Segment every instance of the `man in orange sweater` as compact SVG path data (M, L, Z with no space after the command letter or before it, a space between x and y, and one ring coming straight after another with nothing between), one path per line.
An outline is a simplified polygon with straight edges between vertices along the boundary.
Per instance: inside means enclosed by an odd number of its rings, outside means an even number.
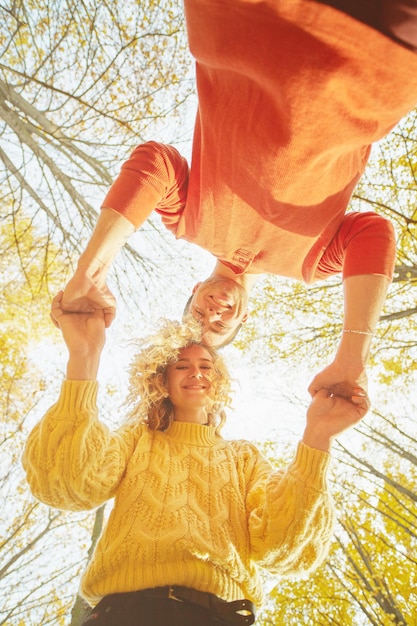
M371 341L393 272L396 241L391 223L374 213L346 213L350 197L366 165L372 143L382 138L417 103L417 57L414 52L416 15L415 1L393 2L397 10L381 12L380 2L348 3L353 16L325 3L308 0L267 0L261 3L250 0L185 0L185 7L190 48L195 58L199 104L195 128L191 169L174 148L151 142L136 148L106 197L96 229L64 294L63 307L68 310L104 308L108 325L114 314L114 301L105 284L108 267L130 234L155 210L177 238L184 238L210 251L218 259L211 277L196 286L189 310L202 321L207 343L220 346L231 338L246 316L247 295L258 274L272 273L310 282L343 271L345 300L344 329L334 361L312 380L311 393L322 387L349 396L354 386L367 386L365 369Z

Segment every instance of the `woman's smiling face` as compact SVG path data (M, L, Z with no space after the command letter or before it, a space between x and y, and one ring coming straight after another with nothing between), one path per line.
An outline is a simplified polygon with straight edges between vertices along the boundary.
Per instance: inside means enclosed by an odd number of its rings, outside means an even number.
M175 409L175 419L180 421L185 412L188 417L183 421L194 421L198 423L205 423L206 419L204 409L210 401L210 394L212 386L211 381L214 366L212 356L203 346L194 344L180 351L177 361L168 365L167 370L166 385L169 397Z

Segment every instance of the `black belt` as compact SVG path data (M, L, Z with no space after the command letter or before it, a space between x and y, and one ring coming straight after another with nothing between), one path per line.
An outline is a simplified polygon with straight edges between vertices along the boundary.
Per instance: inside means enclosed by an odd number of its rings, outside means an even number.
M247 599L229 602L225 601L210 593L198 591L190 588L178 586L166 586L141 590L134 593L140 596L148 598L167 598L179 602L187 602L198 606L207 609L213 617L217 617L224 620L232 626L251 625L255 623L255 611L253 603Z

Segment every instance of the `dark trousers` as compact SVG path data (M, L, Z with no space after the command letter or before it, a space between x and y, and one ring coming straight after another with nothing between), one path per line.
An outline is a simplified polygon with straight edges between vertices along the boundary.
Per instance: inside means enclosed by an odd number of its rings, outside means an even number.
M128 601L122 604L108 603L105 597L84 621L82 626L220 626L219 622L212 621L207 611L203 608L183 603L176 603L168 599L143 598L140 602L133 605Z
M414 51L417 51L417 0L317 0L317 1L334 7L358 20L363 22L381 32L398 43L407 47Z
M178 601L167 596L163 597L147 597L145 592L133 592L108 595L103 598L94 609L92 609L83 622L81 626L228 626L250 624L254 624L254 617L234 614L229 618L216 614L216 611L188 601Z

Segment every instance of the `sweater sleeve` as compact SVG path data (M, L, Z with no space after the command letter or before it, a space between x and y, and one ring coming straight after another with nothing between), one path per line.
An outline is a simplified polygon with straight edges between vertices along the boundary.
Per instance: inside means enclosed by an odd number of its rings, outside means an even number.
M300 441L295 458L286 470L271 473L269 464L265 459L256 464L247 497L247 501L252 558L265 568L281 576L303 574L311 571L321 564L327 555L332 538L335 516L333 500L329 491L326 477L330 460L330 455L307 446Z
M164 225L175 234L178 222L182 214L185 204L187 195L189 170L187 162L174 147L151 141L136 147L128 159L122 166L119 175L112 185L102 204L102 208L110 208L120 213L126 218L137 228L141 226L154 210L161 215Z
M374 274L385 276L391 280L393 274L396 255L396 245L394 229L390 221L378 214L371 212L352 212L346 214L336 234L326 249L319 263L315 276L315 280L343 271L343 279L353 275Z
M64 381L58 401L47 412L30 434L24 450L22 461L31 490L35 497L51 507L70 510L85 510L95 508L113 496L123 474L133 449L134 441L133 431L128 429L112 432L103 423L99 422L96 401L98 386L97 381Z

